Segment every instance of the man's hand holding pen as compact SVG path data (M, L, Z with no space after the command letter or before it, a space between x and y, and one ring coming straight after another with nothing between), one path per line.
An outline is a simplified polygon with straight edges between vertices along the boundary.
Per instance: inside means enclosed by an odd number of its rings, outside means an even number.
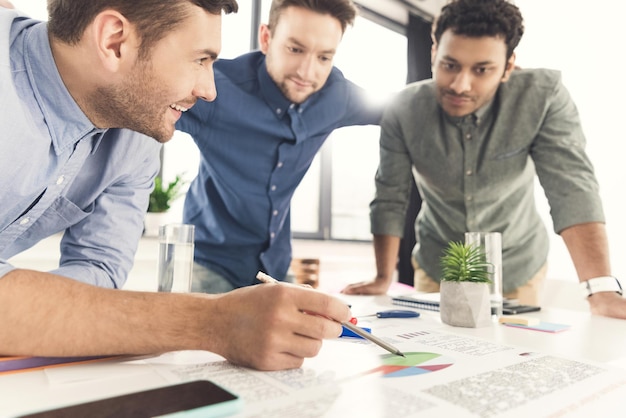
M230 336L220 339L219 346L209 348L233 363L262 370L275 370L300 367L305 358L317 356L324 339L336 338L343 332L341 323L351 320L351 311L345 303L336 298L315 290L297 285L283 284L275 286L251 286L242 288L217 296L217 307L213 313L217 319L207 321L206 332L212 341L212 334ZM305 316L302 312L313 313ZM244 359L255 359L248 362Z
M340 321L343 327L344 327L356 334L374 343L390 352L399 356L406 357L403 353L395 347L383 340L375 336L356 326L356 318L351 317L349 321ZM279 284L277 280L263 272L259 271L256 277L258 280L264 283L270 283ZM303 312L311 315L315 315L319 316L320 314L315 311L308 311L304 310ZM334 321L338 321L332 317L326 317L326 318Z

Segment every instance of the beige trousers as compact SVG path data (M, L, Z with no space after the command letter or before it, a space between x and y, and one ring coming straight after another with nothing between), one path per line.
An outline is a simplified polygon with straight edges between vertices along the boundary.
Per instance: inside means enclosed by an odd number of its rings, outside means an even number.
M536 274L524 285L518 288L514 291L503 295L506 299L516 299L521 304L540 306L539 305L541 289L543 285L547 271L547 264L544 264ZM435 281L419 266L417 262L413 259L414 275L414 287L421 292L431 293L440 291L439 283Z

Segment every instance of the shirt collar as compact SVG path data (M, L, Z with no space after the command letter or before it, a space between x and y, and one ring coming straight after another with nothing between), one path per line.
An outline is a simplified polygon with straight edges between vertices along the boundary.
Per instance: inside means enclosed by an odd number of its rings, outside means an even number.
M265 101L279 119L283 118L288 112L288 110L293 108L300 113L304 112L308 107L312 97L317 95L321 92L317 91L303 102L304 103L296 104L291 102L287 99L271 77L267 70L265 55L259 62L259 66L257 70L261 93Z
M60 153L68 147L72 147L77 142L89 134L95 134L92 152L96 150L102 137L101 133L107 130L96 128L82 111L68 91L63 82L56 66L49 43L47 27L47 23L40 23L32 27L26 37L24 43L24 64L36 98L49 130L55 152Z
M443 112L447 120L454 124L459 125L470 123L476 124L474 125L479 126L493 107L494 97L490 100L481 107L471 114L460 117L454 117L449 115L445 112Z
M268 105L279 119L284 118L291 103L283 94L268 73L266 65L266 58L264 57L259 63L258 72L258 76L261 93L263 97Z

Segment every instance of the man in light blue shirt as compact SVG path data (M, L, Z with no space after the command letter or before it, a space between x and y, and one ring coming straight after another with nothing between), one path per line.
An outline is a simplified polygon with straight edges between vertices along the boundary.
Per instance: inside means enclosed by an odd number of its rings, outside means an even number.
M238 364L264 369L293 368L318 352L322 339L339 336L342 327L328 317L341 322L350 318L349 309L337 299L300 287L268 285L211 298L195 295L120 291L131 266L151 188L159 167L159 143L171 139L177 119L199 99L211 101L216 95L212 67L221 47L221 14L238 9L235 0L174 1L164 2L48 0L49 24L29 19L12 10L0 8L0 166L4 172L0 182L0 348L2 355L75 356L80 355L151 354L180 349L211 350ZM7 259L56 232L63 232L60 267L49 273L13 267ZM286 323L277 319L299 311L312 311L320 315L298 315ZM280 324L268 329L267 323Z
M201 153L199 172L187 193L184 210L184 222L195 224L195 262L193 290L211 293L219 293L255 283L256 272L261 270L281 280L285 279L291 260L291 239L290 208L291 198L318 151L333 130L342 126L378 124L385 104L368 100L364 90L346 79L332 63L345 29L355 19L356 9L351 0L326 0L313 2L298 0L273 0L268 24L260 27L261 51L245 54L232 60L220 60L215 65L219 99L211 103L200 103L183 116L176 128L192 135Z
M0 274L5 274L14 269L5 260L32 246L44 237L64 231L61 265L53 273L103 287L121 288L132 265L137 239L141 232L145 203L159 168L158 156L161 145L149 137L126 130L97 128L73 99L56 68L49 44L46 25L23 19L14 21L8 37L16 47L2 57L3 80L13 79L13 87L2 88L3 111L0 115L0 124L3 128L0 163L6 174L0 177L0 194L4 203L0 208Z

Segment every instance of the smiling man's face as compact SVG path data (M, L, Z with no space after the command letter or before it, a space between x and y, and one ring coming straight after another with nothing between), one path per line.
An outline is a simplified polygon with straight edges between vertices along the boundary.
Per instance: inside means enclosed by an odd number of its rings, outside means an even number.
M181 116L182 112L193 106L198 99L213 101L217 94L214 80L213 65L221 48L221 15L212 14L199 7L190 5L190 16L173 31L154 45L146 58L138 58L120 83L99 87L91 99L99 115L104 116L105 120L114 121L116 127L126 128L148 135L163 143L171 139L175 130L175 124Z

